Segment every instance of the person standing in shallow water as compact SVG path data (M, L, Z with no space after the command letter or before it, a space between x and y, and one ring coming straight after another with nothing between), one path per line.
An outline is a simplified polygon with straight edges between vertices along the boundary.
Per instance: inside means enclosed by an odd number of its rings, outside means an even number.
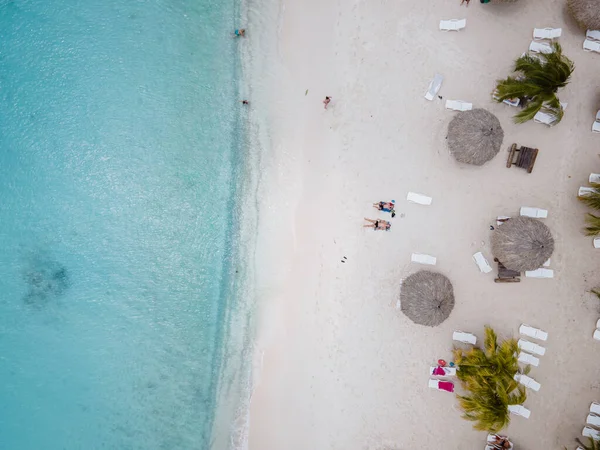
M235 32L235 37L245 37L245 29L236 29Z
M327 96L326 95L324 102L323 100L324 108L325 109L327 109L327 107L331 101L331 97Z

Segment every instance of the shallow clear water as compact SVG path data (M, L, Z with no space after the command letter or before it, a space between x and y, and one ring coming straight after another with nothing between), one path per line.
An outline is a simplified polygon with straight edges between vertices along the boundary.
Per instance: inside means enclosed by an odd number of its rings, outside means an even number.
M232 243L231 218L240 148L234 39L230 38L236 7L233 0L137 0L0 0L0 293L0 447L4 449L207 449L212 417L225 303L224 295Z

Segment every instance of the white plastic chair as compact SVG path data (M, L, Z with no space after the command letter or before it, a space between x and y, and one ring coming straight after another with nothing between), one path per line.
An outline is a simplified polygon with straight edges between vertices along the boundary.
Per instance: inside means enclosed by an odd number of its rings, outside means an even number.
M548 333L539 329L530 326L525 324L522 324L519 329L519 333L526 336L543 341L546 341L548 337Z
M521 207L520 210L520 215L523 216L541 219L543 218L547 218L548 216L548 211L544 209L533 207Z
M423 205L431 205L432 201L432 198L425 195L412 192L407 193L407 200L411 202Z
M562 32L562 28L544 28L542 29L534 28L533 35L534 40L550 39L549 40L557 38L561 36Z
M481 252L478 252L473 255L473 258L475 262L479 268L482 273L488 273L492 271L492 268L487 260L483 255Z
M446 109L451 109L457 111L467 111L472 110L473 105L470 103L460 100L446 100L446 104L445 105Z
M425 95L425 98L430 101L432 101L439 91L441 87L443 81L443 77L439 74L435 74L433 79L432 80L429 84L428 89Z
M442 31L458 31L466 27L466 19L451 19L449 20L441 20L439 25L439 29Z
M600 30L587 30L586 35L587 38L600 41Z
M520 349L536 355L543 356L545 353L546 349L543 347L539 345L523 339L519 339L518 342L518 346Z
M531 41L529 48L530 51L538 53L543 53L547 54L553 52L553 48L548 44L535 41Z
M508 408L509 412L513 414L521 416L528 419L530 417L531 411L521 405L509 405Z
M524 352L520 352L518 356L518 361L523 363L537 367L539 366L539 358L536 357L528 353Z
M540 388L542 386L537 381L530 377L526 375L518 373L514 375L515 382L516 381L528 388L529 388L537 392Z
M527 271L525 272L525 276L531 278L553 278L554 276L554 272L552 269L540 268L532 271Z
M428 265L436 265L437 260L436 257L431 256L429 255L416 253L412 253L411 257L411 261L414 262L421 264Z
M476 336L470 333L468 333L460 331L454 331L453 334L453 340L464 343L475 345L477 340Z
M587 39L583 42L583 47L584 51L593 52L599 52L600 54L600 42L594 41Z

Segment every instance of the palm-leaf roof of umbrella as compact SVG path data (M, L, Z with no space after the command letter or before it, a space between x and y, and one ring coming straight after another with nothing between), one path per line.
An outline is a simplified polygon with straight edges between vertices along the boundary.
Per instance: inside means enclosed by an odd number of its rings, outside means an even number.
M584 30L600 30L600 0L567 0L568 9L580 27Z
M508 269L519 271L527 271L539 269L551 256L554 250L554 240L548 227L539 220L527 217L520 216L511 219L499 226L492 234L491 242L493 255Z
M448 146L450 152L456 160L460 162L479 166L492 159L499 151L503 141L504 133L499 121L496 116L484 109L477 108L472 110L460 112L455 116L449 124L447 136Z
M418 324L432 327L440 324L448 318L453 309L455 302L453 287L450 281L446 276L435 272L423 270L410 275L403 281L400 292L401 310L409 319Z

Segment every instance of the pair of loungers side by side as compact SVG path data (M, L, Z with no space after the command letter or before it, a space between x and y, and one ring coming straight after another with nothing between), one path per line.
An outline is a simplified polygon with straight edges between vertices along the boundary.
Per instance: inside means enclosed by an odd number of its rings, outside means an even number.
M584 51L591 52L596 52L600 53L600 30L587 30L586 34L586 38L583 43L583 47Z
M518 357L519 362L537 367L539 366L539 359L530 353L535 353L540 355L545 353L545 348L520 338L519 343L519 347L520 351ZM548 333L544 331L522 323L519 329L519 333L525 336L542 341L546 341L548 337Z

